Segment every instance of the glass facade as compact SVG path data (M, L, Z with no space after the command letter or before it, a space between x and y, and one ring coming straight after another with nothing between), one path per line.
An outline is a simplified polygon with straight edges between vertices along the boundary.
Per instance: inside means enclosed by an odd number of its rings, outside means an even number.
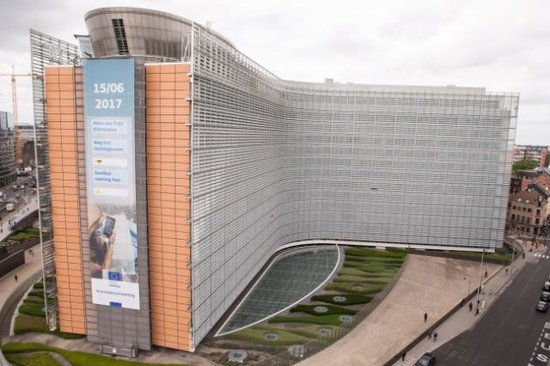
M336 246L331 246L310 246L288 250L276 257L244 299L222 327L217 335L222 335L234 332L257 323L282 312L305 298L325 283L340 266L340 249Z
M35 150L37 174L37 183L39 206L40 237L42 250L45 297L46 306L45 308L47 323L51 330L57 328L58 312L55 260L52 226L52 210L50 176L48 140L48 128L46 114L46 104L44 82L44 78L33 78L32 82L33 92L33 99ZM79 63L79 52L78 47L61 40L31 29L30 35L32 75L44 75L45 67L53 65L74 65Z
M9 184L16 180L16 166L15 143L14 127L11 116L11 113L0 111L0 184L0 188Z
M194 24L192 56L193 93L192 99L192 255L193 323L196 343L203 338L275 251L282 245L305 240L353 241L362 243L445 248L496 248L502 245L518 100L518 95L489 93L481 88L394 86L293 82L279 79L233 48L217 41L208 30Z

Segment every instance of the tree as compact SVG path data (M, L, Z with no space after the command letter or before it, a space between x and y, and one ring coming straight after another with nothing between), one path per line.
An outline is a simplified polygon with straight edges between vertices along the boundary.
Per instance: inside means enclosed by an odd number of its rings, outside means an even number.
M534 169L539 166L539 162L535 160L520 160L513 164L512 169L512 175L516 175L519 170L530 170Z

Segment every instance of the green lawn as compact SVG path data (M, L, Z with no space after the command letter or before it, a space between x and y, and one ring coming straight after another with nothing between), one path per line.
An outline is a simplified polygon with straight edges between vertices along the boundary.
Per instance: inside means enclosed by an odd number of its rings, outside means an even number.
M280 329L268 329L251 327L224 336L229 339L242 340L266 345L281 346L286 346L296 344L302 344L308 342L310 338ZM269 340L265 338L265 333L273 333L277 334L278 338L273 340Z
M60 364L52 355L45 353L39 352L34 353L22 354L5 354L6 358L12 365L19 366L60 366Z
M333 325L337 326L341 324L339 317L341 315L333 314L332 315L310 316L293 317L285 316L276 316L270 319L269 318L269 323L302 323L306 324L329 325Z
M54 335L66 339L76 339L83 338L83 335L66 333L60 332L58 331L50 332L44 317L40 317L23 315L19 315L15 320L14 329L14 334L35 333L46 333Z
M3 346L2 350L6 357L17 354L25 354L35 352L53 352L61 355L74 366L87 366L91 365L96 366L127 366L150 365L155 365L160 366L160 364L151 364L113 358L95 354L91 354L78 351L71 351L36 343L10 343ZM162 366L177 366L174 364L162 364Z

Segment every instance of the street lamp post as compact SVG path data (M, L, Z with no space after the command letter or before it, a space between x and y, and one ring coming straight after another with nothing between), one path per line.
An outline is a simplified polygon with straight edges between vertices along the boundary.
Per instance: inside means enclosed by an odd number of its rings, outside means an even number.
M479 285L477 293L476 310L476 315L479 314L480 298L481 289L482 285L483 273L483 269L484 255L485 251L483 248L480 266L480 276Z
M464 280L468 280L468 288L465 298L467 298L470 293L471 283L471 281L469 277L468 278L466 277L463 278Z

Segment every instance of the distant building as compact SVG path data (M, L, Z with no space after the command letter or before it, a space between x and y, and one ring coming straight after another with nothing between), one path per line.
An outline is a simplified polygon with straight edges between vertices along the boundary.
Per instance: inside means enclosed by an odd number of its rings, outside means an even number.
M23 166L34 166L35 157L34 146L34 129L32 125L20 125L18 128L19 132L19 136L20 142L19 146L22 150L21 154Z
M548 146L526 145L514 145L513 159L514 163L523 160L535 160L539 162L539 167L547 167L548 165L547 156L548 158Z
M550 213L550 206L548 203L550 197L550 193L539 189L533 189L529 191L522 191L515 194L511 195L509 205L507 221L508 227L520 233L534 236L539 234L541 229Z
M15 136L13 126L13 122L11 118L11 113L0 111L0 183L0 187L7 185L16 180L16 169L15 146Z

